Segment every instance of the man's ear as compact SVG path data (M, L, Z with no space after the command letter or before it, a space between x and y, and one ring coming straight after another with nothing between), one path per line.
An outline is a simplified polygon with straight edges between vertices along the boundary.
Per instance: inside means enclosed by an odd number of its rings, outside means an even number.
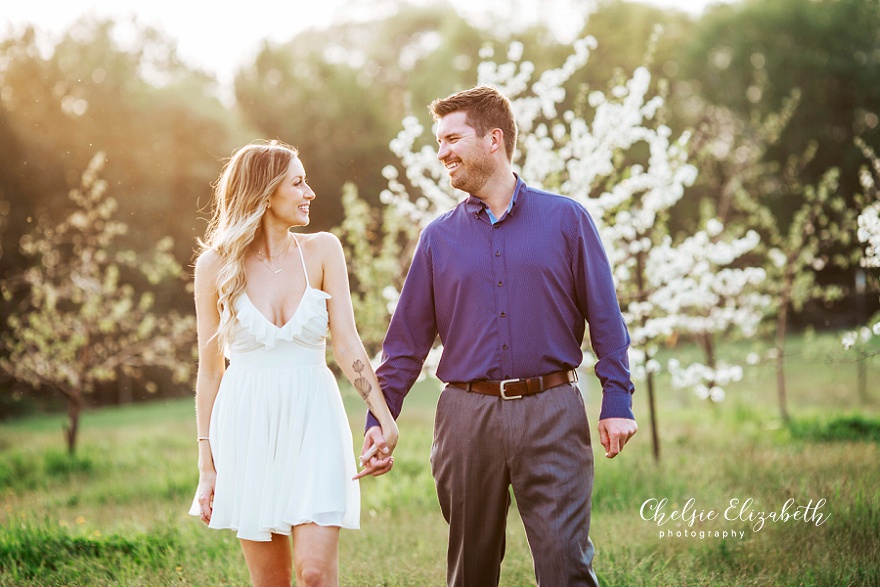
M490 147L490 152L493 154L500 149L504 150L504 139L503 132L500 128L496 128L488 132L491 140Z

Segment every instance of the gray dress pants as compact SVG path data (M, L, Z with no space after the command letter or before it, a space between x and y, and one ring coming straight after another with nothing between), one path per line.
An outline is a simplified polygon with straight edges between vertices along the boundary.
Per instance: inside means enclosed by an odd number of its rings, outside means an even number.
M432 470L443 515L449 525L447 582L450 587L490 587L498 585L505 548L506 524L512 486L524 525L534 562L537 584L542 587L599 586L592 565L594 549L589 535L593 464L589 427L583 399L576 385L566 384L535 395L509 401L449 386L444 389L438 402L431 459Z

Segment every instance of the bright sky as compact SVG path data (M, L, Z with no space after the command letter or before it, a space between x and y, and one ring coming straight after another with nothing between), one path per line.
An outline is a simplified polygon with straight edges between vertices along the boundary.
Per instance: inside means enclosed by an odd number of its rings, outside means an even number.
M372 18L398 4L398 0L333 0L307 1L247 0L240 3L229 3L233 10L221 9L222 3L197 2L193 0L76 0L61 2L54 0L5 1L0 20L0 38L8 35L9 26L19 27L29 22L52 34L60 33L79 17L87 14L118 17L134 15L140 23L155 26L177 40L179 54L187 63L207 70L217 75L222 84L228 84L238 66L251 60L265 38L274 42L285 42L298 32L310 27L323 27L348 18ZM545 19L564 37L577 32L565 29L580 28L579 19L571 19L572 7L590 0L449 0L460 13L477 21L489 19L497 20L500 11L517 22ZM652 4L680 9L698 15L709 4L720 0L644 0ZM425 4L430 0L414 0Z

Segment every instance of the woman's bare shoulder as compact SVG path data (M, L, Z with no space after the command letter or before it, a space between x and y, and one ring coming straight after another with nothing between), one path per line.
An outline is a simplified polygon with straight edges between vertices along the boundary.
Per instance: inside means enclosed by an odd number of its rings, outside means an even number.
M212 276L217 275L222 265L222 257L213 249L206 249L202 252L201 252L196 260L195 267L195 272L197 276Z
M296 235L297 240L303 247L305 252L316 254L322 258L334 256L337 252L342 250L342 246L338 237L330 232L316 232L318 233L300 234Z
M337 236L330 232L322 231L323 232L307 233L296 233L297 241L305 246L319 247L337 244L340 242Z

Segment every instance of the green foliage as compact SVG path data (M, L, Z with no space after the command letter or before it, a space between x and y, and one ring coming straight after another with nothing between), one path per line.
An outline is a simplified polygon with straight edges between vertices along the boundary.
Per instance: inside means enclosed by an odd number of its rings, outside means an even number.
M370 21L341 23L324 30L307 30L283 45L265 44L253 63L240 70L235 81L235 95L245 121L267 137L283 139L298 148L319 199L312 227L325 230L338 224L344 217L341 195L344 183L353 183L369 205L377 205L384 183L379 171L394 160L387 147L404 115L414 112L425 113L428 102L466 83L476 65L475 57L485 36L446 6L414 7L406 4L394 7L388 17Z
M840 186L840 170L836 167L825 170L815 183L811 183L809 168L816 158L818 146L814 140L802 152L789 155L783 166L775 161L772 153L807 102L799 89L793 89L777 111L766 112L766 104L758 103L742 114L734 109L703 104L702 118L694 145L695 164L702 170L697 189L704 217L720 217L734 234L754 230L761 234L761 244L754 252L767 273L762 288L775 302L766 308L767 329L776 334L777 392L780 412L784 420L788 418L786 379L783 363L791 310L801 314L809 305L827 307L843 298L846 292L839 279L829 280L820 276L832 272L839 274L852 266L859 253L853 238L856 221L856 211L847 205L848 196ZM713 200L708 194L719 194Z
M864 208L858 222L859 226L857 237L864 249L859 261L860 265L866 269L867 276L865 289L880 297L880 249L877 245L877 227L869 228L867 214L869 207L877 208L880 204L880 158L872 148L861 139L856 139L855 144L861 151L866 161L860 168L860 182L863 189L856 199L859 208Z
M681 48L697 31L700 24L684 13L667 7L660 7L638 2L615 0L600 0L594 12L590 15L580 36L591 35L599 40L599 45L593 52L588 70L578 79L593 88L599 89L623 72L630 72L640 66L648 67L654 80L681 81L679 60ZM662 33L656 40L655 47L648 46L658 27L662 27ZM683 129L677 124L676 133ZM688 119L686 126L692 124Z
M36 264L0 282L0 289L5 299L17 305L17 311L7 318L9 329L0 336L0 343L8 355L0 357L0 368L11 377L34 386L47 386L57 390L67 398L71 420L68 430L68 448L72 452L75 445L77 417L85 393L93 391L98 383L114 380L120 372L135 377L146 367L163 367L172 371L177 382L188 381L193 357L178 355L181 349L192 348L195 329L194 318L173 313L161 314L153 311L153 295L148 292L137 293L124 276L129 272L140 273L150 284L179 277L181 269L170 253L171 239L162 239L147 257L114 248L116 238L127 231L127 225L113 219L116 208L116 201L107 195L107 184L98 177L105 155L98 153L83 174L81 187L69 193L75 209L58 225L38 224L34 231L21 239L22 252Z
M0 488L6 489L15 487L22 488L33 488L39 475L35 467L36 463L27 459L21 452L17 453L6 453L0 465Z
M769 255L768 273L771 277L768 284L782 304L790 303L796 312L802 311L806 303L811 301L830 302L841 299L843 291L835 284L821 284L818 279L819 272L828 267L847 269L854 261L853 235L856 212L846 207L843 199L838 190L839 170L831 169L824 174L817 185L800 185L800 180L793 172L784 174L784 178L794 190L801 193L802 203L795 213L788 227L787 233L780 233L777 223L767 226Z
M42 456L42 460L29 453L18 451L11 451L5 454L3 459L0 463L0 490L23 491L36 488L39 484L49 484L67 481L75 477L87 476L98 471L96 463L91 456L73 455L57 450L48 450Z
M719 4L707 11L687 43L683 45L681 62L684 77L696 83L695 91L710 103L729 108L743 117L756 110L762 117L780 110L794 89L803 97L801 103L768 158L783 167L789 159L804 152L813 141L818 143L817 155L805 170L804 184L816 184L828 168L840 168L845 195L857 190L857 153L853 145L853 137L861 135L874 147L880 140L877 106L880 102L880 57L877 32L880 27L880 4L871 0L745 0L729 4ZM782 193L775 209L777 219L784 225L800 204L797 194Z
M379 352L391 314L389 307L395 302L408 268L412 253L407 247L411 246L417 235L417 228L390 207L379 210L373 209L363 199L359 198L356 186L347 183L343 191L344 221L334 232L345 246L355 315L359 333L369 355L373 356Z
M86 475L95 472L96 466L95 461L89 456L76 455L72 456L66 453L59 451L47 451L44 455L44 470L47 477L51 479L65 479L75 475Z
M73 534L56 525L44 522L0 525L0 567L8 578L17 581L50 581L54 584L80 581L83 567L91 568L92 577L113 580L122 578L117 570L131 564L155 568L168 565L168 555L179 547L180 539L175 532L168 530L124 536L113 534L105 537L99 534L89 536Z
M735 232L759 231L763 241L757 252L761 254L769 277L765 283L770 293L781 300L780 306L791 303L797 312L802 311L806 303L813 300L832 301L840 297L841 291L836 285L820 286L816 276L825 269L844 270L853 263L855 250L852 236L855 220L854 211L848 208L846 194L839 187L840 169L826 169L814 185L806 169L814 161L817 151L816 143L809 144L803 153L790 156L784 165L775 164L770 154L803 104L800 91L794 90L778 111L763 114L755 108L745 116L723 107L703 105L702 122L698 129L692 148L696 164L700 170L696 191L702 202L704 216L717 216ZM791 215L780 217L779 201L785 199L797 203ZM719 194L716 198L708 198L707 194Z
M217 80L183 65L176 54L176 40L136 21L84 18L72 24L64 34L56 37L32 27L0 39L0 213L6 208L7 218L0 272L17 272L30 263L18 250L18 241L40 223L56 223L72 209L67 187L74 184L97 150L105 152L108 160L102 175L116 198L117 218L124 219L130 229L117 242L145 258L153 245L169 235L172 239L169 251L181 265L191 261L195 236L203 233L206 223L198 214L210 201L210 183L218 174L221 158L254 136L218 98ZM135 281L135 291L153 290L157 307L191 311L192 301L180 280L166 280L155 287Z
M798 439L831 442L855 442L866 441L880 443L880 419L865 417L861 415L853 415L828 419L799 420L791 422L789 426L793 437Z

